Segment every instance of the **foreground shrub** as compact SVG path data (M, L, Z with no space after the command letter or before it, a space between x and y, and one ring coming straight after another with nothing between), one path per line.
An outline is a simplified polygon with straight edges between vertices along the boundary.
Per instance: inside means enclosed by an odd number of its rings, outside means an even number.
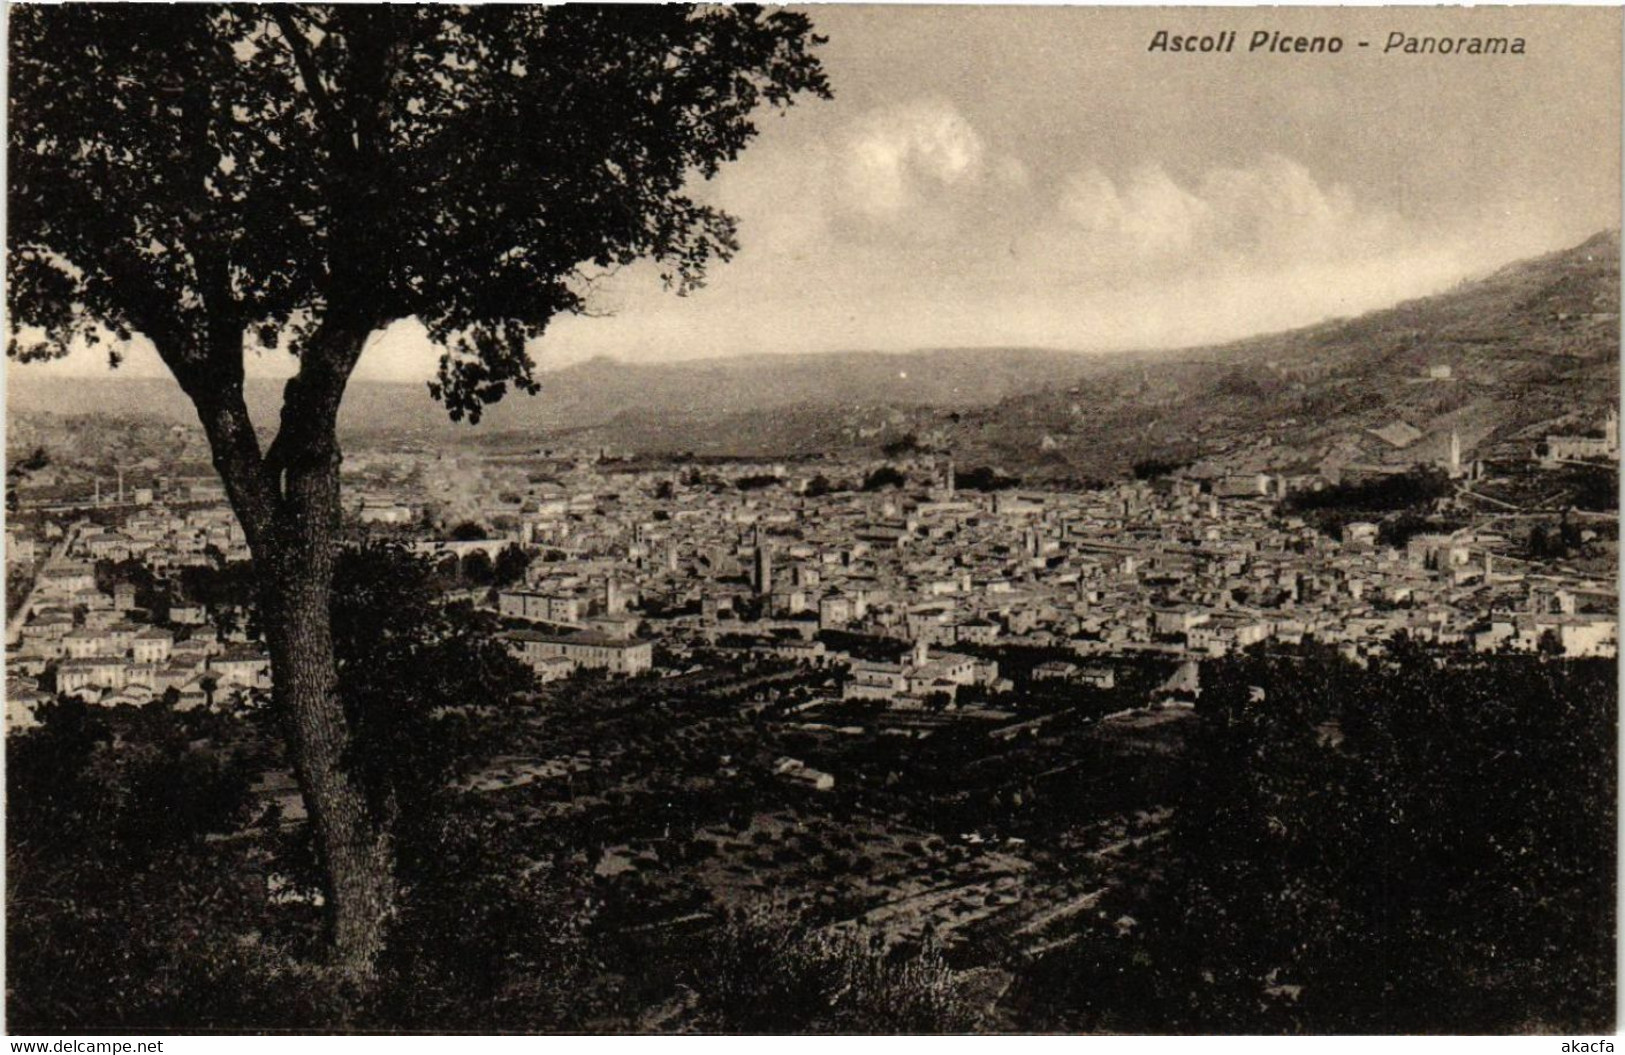
M709 1031L739 1033L962 1033L976 1029L984 1017L971 1000L964 978L949 967L937 945L929 940L919 947L886 949L878 935L859 929L818 928L780 909L761 907L730 916L704 954L690 983L697 997L698 1027Z

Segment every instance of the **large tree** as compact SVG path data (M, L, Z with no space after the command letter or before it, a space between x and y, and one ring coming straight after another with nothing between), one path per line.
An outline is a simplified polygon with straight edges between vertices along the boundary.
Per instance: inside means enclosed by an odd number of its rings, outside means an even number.
M253 555L277 698L322 853L339 962L365 976L381 944L394 901L390 833L345 765L352 737L337 692L329 607L340 506L336 417L347 382L370 334L414 317L444 351L431 391L456 419L474 419L511 386L536 391L527 345L558 315L582 310L585 276L650 257L680 292L736 248L734 220L684 194L685 184L735 157L754 135L753 112L829 93L806 16L754 7L109 5L19 6L10 13L9 355L24 360L59 356L84 343L119 349L136 334L149 340L194 405ZM244 404L245 355L278 344L298 358L274 437L263 445Z

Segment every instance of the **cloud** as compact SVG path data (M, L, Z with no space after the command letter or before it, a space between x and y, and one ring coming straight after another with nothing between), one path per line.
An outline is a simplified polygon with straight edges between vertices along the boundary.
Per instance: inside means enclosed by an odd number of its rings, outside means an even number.
M953 187L973 185L982 179L987 150L980 134L953 106L939 100L917 100L874 110L853 124L841 149L842 204L871 219L894 216Z
M1362 207L1344 186L1320 183L1304 165L1281 155L1269 155L1246 167L1216 166L1185 186L1156 163L1140 167L1119 183L1095 167L1064 179L1055 201L1057 224L1038 233L1036 251L1068 268L1145 276L1177 274L1214 266L1268 270L1338 259L1362 259L1393 248L1402 235L1397 216L1378 208Z
M1155 261L1190 250L1211 219L1211 205L1177 185L1160 166L1149 166L1139 170L1120 188L1098 168L1067 178L1060 193L1058 207L1063 217L1093 245L1120 255Z

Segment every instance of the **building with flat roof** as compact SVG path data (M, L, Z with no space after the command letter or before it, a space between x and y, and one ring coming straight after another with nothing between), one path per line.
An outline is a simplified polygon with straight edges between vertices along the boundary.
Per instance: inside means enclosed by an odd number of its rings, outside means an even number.
M515 630L503 635L517 657L537 671L557 669L548 660L561 656L581 667L606 670L611 673L631 675L652 669L652 643L648 641L614 638L601 633L586 631L569 634L548 634L535 631Z

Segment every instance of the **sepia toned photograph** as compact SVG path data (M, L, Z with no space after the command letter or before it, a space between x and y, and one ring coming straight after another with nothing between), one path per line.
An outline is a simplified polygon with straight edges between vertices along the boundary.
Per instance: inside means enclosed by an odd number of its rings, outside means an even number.
M1612 1036L1616 1027L1622 10L1618 8L208 4L6 4L4 1030L10 1035L1477 1035Z

